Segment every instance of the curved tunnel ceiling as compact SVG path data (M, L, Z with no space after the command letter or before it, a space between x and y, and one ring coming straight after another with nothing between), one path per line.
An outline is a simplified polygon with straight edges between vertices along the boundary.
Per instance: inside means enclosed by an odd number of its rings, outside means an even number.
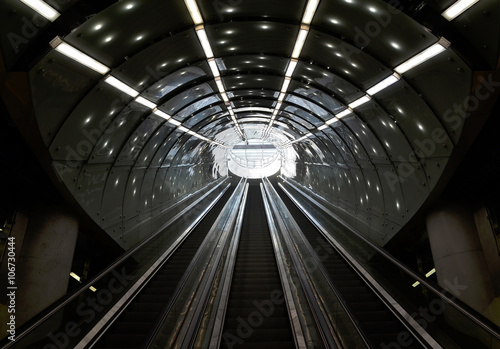
M30 83L35 114L41 134L58 174L83 207L114 238L126 248L136 242L134 229L177 199L227 174L226 150L243 139L265 139L286 153L282 174L329 198L338 208L340 215L382 246L413 216L434 188L462 134L464 122L455 112L450 113L451 106L462 105L471 91L473 72L451 45L399 9L397 1L391 4L377 0L321 0L311 21L305 20L306 0L197 1L202 18L194 22L184 0L154 1L127 0L118 2L97 13L53 45L62 41L108 67L109 71L97 72L69 58L56 49L47 50L30 71ZM401 64L436 44L444 51L412 69L402 72ZM496 25L497 5L494 0L483 0L477 11L470 14L467 21L478 20L484 8L495 14L480 24L482 28ZM110 84L111 78L133 89L126 93ZM393 84L377 92L372 87L389 78ZM204 32L208 39L213 59L199 39ZM297 37L307 34L302 50L297 50ZM450 1L438 1L437 14L449 6ZM18 1L9 0L9 6L23 7Z

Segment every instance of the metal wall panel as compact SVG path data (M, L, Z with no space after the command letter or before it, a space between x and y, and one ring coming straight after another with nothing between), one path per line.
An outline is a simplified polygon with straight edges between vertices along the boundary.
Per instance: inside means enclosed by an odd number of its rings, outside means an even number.
M158 128L164 120L154 115L150 115L147 119L143 121L140 125L136 127L134 132L130 135L128 139L122 147L119 155L116 162L120 165L134 165L140 153L143 149L145 145L149 140L151 136Z
M98 88L94 89L85 97L68 117L56 135L50 147L50 151L53 158L59 160L87 160L90 156L95 146L104 132L112 132L113 128L108 128L110 124L124 107L131 101L131 98L120 92L106 83L100 83Z
M86 164L83 168L77 182L77 187L75 193L75 197L88 214L99 224L101 223L102 219L100 209L101 211L102 197L110 168L110 166L105 164Z
M40 128L40 132L46 146L49 146L52 141L70 113L79 103L85 96L96 84L101 77L101 75L55 51L50 51L47 55L40 60L31 70L29 74L30 84L32 95L32 101L36 119Z
M143 182L146 171L145 169L138 169L136 168L131 170L129 175L127 184L126 185L123 203L123 211L124 221L129 222L126 224L136 224L139 211L142 207L140 201L142 182Z
M119 167L113 167L110 171L102 197L101 216L102 217L101 226L104 228L108 228L123 223L123 211L124 197L129 176L131 169L130 165L129 167Z

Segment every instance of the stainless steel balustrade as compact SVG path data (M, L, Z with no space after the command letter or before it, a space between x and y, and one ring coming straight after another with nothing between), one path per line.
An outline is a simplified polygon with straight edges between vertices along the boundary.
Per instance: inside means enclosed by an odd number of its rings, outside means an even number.
M432 283L423 276L416 273L398 260L387 251L359 233L352 227L327 208L329 204L320 196L285 179L281 178L286 185L305 199L299 201L282 183L278 184L290 198L318 229L323 235L343 255L350 261L351 265L358 269L361 276L372 284L372 289L384 297L388 297L388 304L399 318L407 321L408 325L419 334L421 339L427 341L427 346L432 348L441 347L428 333L431 323L425 332L414 318L376 281L374 277L370 275L373 271L368 272L369 266L358 256L352 255L344 245L344 242L339 242L332 234L335 230L339 230L353 238L366 248L378 253L397 268L402 271L414 280L418 281L433 294L452 308L457 316L461 317L463 321L469 322L471 326L476 326L484 335L489 337L489 348L496 348L500 346L500 332L495 325L484 319L472 309L457 301L455 297L445 290ZM449 337L434 330L433 336L444 341L444 347L450 347L454 344ZM326 226L334 221L336 229Z
M125 253L98 275L87 282L75 292L58 302L25 328L21 328L16 337L16 342L7 342L3 348L54 347L83 348L93 341L96 334L108 325L108 320L115 319L122 308L131 301L131 297L136 294L169 257L215 204L224 194L230 186L228 177L220 182L205 194L182 209L154 234ZM108 299L103 303L98 300L104 297L104 293ZM97 291L89 290L92 285ZM94 307L95 302L99 303Z
M279 232L283 237L284 244L290 253L291 259L299 273L299 278L302 286L306 291L307 300L313 309L313 313L326 348L356 347L369 347L367 340L363 337L361 328L356 326L356 321L344 304L342 298L329 281L316 254L304 237L300 229L284 204L267 178L262 180L273 213L280 226Z
M244 201L246 190L246 180L242 179L236 189L207 235L189 268L182 283L182 290L178 291L179 296L174 301L167 312L162 316L162 320L147 347L189 348L194 346L195 341L204 341L203 336L206 332L202 329L205 324L204 317L213 303L213 294L212 289L216 279L223 267L223 257L226 255L232 239L236 223L244 206Z

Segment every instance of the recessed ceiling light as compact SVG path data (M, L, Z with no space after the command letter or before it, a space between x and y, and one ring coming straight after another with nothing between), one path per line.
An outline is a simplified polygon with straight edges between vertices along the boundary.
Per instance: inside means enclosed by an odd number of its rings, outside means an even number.
M52 22L56 20L60 15L60 13L58 12L46 3L44 1L38 0L21 0L23 3L44 17Z
M96 31L101 29L102 28L102 24L99 24L95 26L94 29L95 31L96 29Z

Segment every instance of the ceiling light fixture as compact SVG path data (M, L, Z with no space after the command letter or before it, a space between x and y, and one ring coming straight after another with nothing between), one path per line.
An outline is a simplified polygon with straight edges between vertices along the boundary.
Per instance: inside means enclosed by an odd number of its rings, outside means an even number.
M181 122L178 121L172 118L171 118L167 121L170 123L176 126L181 126Z
M327 128L328 128L328 124L325 124L319 127L318 128L319 131L323 130Z
M23 3L44 17L50 21L53 22L60 16L60 13L43 1L39 0L19 0Z
M136 102L151 109L153 109L157 108L157 105L150 101L140 96L135 99Z
M181 132L182 131L186 133L189 132L189 129L183 126L179 126L178 128Z
M206 31L203 26L203 25L200 26L196 28L196 33L205 53L206 57L210 59L214 57L213 51L210 44Z
M112 86L134 98L138 96L139 92L135 90L121 81L110 75L104 80L104 81Z
M335 115L336 117L336 118L340 119L352 113L354 111L350 108L347 109L341 112L340 113Z
M221 95L222 98L225 103L229 103L229 99L226 92L222 92Z
M356 108L370 101L371 99L371 97L367 95L364 96L356 100L349 104L349 107L352 109Z
M95 71L103 75L109 72L110 68L101 63L89 56L68 44L63 41L60 37L55 37L50 43L51 47L60 53Z
M339 121L339 119L334 117L334 118L331 119L326 121L325 124L330 125Z
M292 59L297 59L299 58L306 40L309 32L309 27L304 25L302 25L298 35L297 40L295 44L294 49L292 53Z
M320 0L309 0L303 18L302 23L305 24L310 25L315 14L317 10Z
M445 39L441 38L438 42L424 50L408 60L398 66L394 69L397 73L402 74L410 70L426 61L444 51L449 47L450 43Z
M292 59L289 64L285 75L286 77L291 78L295 69L296 69L298 62L298 60L296 59Z
M225 92L225 90L224 86L220 77L215 78L216 84L219 90L220 93Z
M372 95L372 96L379 92L395 83L400 80L400 75L396 73L395 73L390 76L375 85L369 89L367 90L367 94Z
M288 89L291 82L291 78L287 78L289 77L285 78L284 82L282 86L281 93L285 93L289 90Z
M198 25L203 24L203 19L200 12L197 4L195 0L186 0L184 1L187 7L193 21L195 25Z
M443 17L449 21L451 21L460 15L471 7L479 1L480 0L459 0L445 10L442 14Z
M214 76L214 78L216 78L220 77L220 72L217 66L215 59L211 58L213 59L209 59L208 62L211 69L212 73Z
M154 114L163 118L166 120L168 120L172 117L171 116L164 112L158 109L154 109L153 112Z

